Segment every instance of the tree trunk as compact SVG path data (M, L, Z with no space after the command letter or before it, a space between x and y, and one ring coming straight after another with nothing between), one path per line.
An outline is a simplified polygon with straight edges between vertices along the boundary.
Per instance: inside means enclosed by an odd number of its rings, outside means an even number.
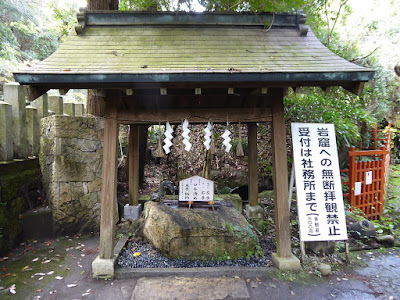
M87 8L89 11L96 10L118 10L118 6L119 2L118 0L87 0Z
M93 90L88 90L87 101L86 105L87 109L87 113L92 115L101 117L104 116L104 101L103 97L98 96ZM118 10L118 6L119 2L118 0L87 0L87 8L89 11L96 10Z

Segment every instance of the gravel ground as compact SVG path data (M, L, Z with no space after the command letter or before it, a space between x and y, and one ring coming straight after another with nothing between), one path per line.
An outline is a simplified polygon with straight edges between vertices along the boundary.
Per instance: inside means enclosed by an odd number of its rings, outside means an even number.
M231 266L254 267L258 267L269 266L271 263L271 248L275 247L267 242L260 243L263 249L267 247L270 248L269 251L263 251L266 253L264 257L258 257L253 256L248 258L241 258L233 260L197 260L175 259L169 259L162 255L160 252L153 248L151 244L147 242L137 241L128 241L126 248L121 254L118 261L118 265L122 267L139 268L184 268L207 267L222 267ZM141 254L135 257L135 253L139 253Z

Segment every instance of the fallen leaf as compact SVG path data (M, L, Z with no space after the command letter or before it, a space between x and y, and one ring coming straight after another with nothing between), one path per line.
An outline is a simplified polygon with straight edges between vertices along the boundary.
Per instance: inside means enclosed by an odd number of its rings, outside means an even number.
M38 261L39 258L37 257L32 260L32 262L34 262Z
M43 276L38 279L38 280L42 280L44 277Z
M44 276L47 274L43 273L35 273L34 276Z
M394 298L395 297L391 296L390 295L389 300L393 300Z
M91 289L86 290L86 293L90 293L91 291Z
M77 286L77 284L67 284L67 287L72 288Z
M256 279L258 282L261 282L261 278L260 280L257 276Z
M42 292L42 289L37 289L36 292L38 293Z
M140 252L136 252L132 255L135 257L137 257L141 255L141 253Z
M251 279L247 279L246 282L249 283L250 283Z
M26 266L21 269L24 271L28 269L29 267L29 265Z
M60 280L62 280L64 278L60 276L56 276L55 279Z
M51 262L51 260L46 260L40 263L45 264Z
M90 293L83 293L82 295L83 297L86 296L90 295Z
M276 288L276 285L272 283L269 283L270 287L275 288Z
M293 278L291 277L289 277L289 281L293 282Z
M239 276L233 276L233 278L237 279L241 279L240 278Z
M294 295L296 294L292 291L291 290L291 295L295 296Z
M28 283L25 281L23 281L23 284L26 285Z
M46 275L51 275L55 272L53 271L49 271L51 272L46 273Z

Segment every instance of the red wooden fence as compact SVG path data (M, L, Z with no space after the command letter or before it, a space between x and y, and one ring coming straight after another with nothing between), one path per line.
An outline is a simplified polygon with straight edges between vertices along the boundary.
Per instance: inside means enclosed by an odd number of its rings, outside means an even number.
M374 126L374 150L356 150L355 147L351 147L349 153L349 169L340 171L348 174L349 181L341 183L349 186L349 192L343 195L347 196L351 207L359 209L370 219L378 219L383 213L385 196L390 164L390 132L391 124L389 123L385 138L378 138L378 133L385 130L379 130ZM372 172L372 181L367 183L367 172ZM378 151L378 141L384 142Z

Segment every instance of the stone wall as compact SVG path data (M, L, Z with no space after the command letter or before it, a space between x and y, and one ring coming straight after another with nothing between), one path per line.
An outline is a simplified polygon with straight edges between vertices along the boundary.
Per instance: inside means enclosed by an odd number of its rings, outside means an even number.
M83 116L85 113L84 105L75 103L64 103L63 96L49 96L45 94L30 102L27 107L27 99L25 90L22 86L15 82L4 84L4 101L0 101L0 162L11 162L14 158L21 159L25 159L33 156L37 157L39 146L40 119L51 114L55 114L73 116ZM50 112L49 107L52 109Z
M56 233L69 233L93 231L98 231L100 222L102 171L103 140L104 122L103 118L75 117L56 115L41 119L41 126L40 153L39 155L40 163L43 176L43 183L48 203L52 210L54 229Z
M29 207L27 199L30 187L34 183L40 181L40 176L39 167L37 159L29 159L25 160L17 160L7 163L0 163L0 255L5 255L7 251L20 242L23 236L23 229L22 220L20 217Z

